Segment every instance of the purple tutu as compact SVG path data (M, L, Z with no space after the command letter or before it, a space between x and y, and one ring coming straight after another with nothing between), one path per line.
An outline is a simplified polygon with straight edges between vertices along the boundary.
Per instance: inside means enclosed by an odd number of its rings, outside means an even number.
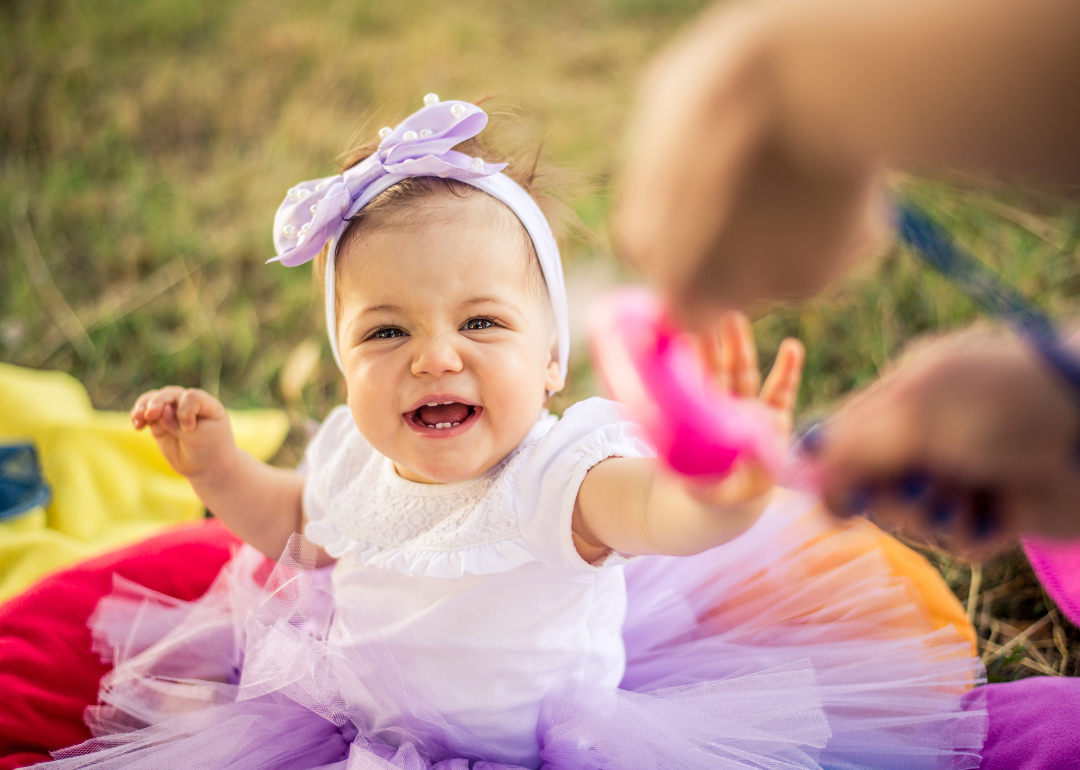
M868 523L837 528L800 496L784 495L751 531L734 542L689 558L647 557L625 566L630 604L624 630L628 667L619 690L569 684L545 697L536 729L544 768L752 768L756 770L978 768L988 719L978 685L983 672L969 642L952 626L937 628L910 579L895 573L878 544L882 535ZM430 704L421 681L395 659L393 650L365 625L365 607L335 603L327 570L305 570L299 542L271 570L263 556L246 546L223 570L206 596L189 603L164 597L120 579L90 619L97 651L116 665L101 683L100 702L85 713L95 739L57 753L47 768L309 769L492 770L509 767L486 761L482 743ZM348 622L354 642L344 649L331 640L331 622ZM371 704L383 715L375 730Z

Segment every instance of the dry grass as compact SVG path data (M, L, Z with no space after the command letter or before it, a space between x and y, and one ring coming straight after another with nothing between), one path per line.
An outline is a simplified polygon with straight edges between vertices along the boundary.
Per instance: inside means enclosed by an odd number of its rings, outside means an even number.
M969 564L958 561L939 551L920 548L941 571L946 581L964 605L978 633L979 649L990 681L1010 681L1036 675L1057 676L1080 676L1080 630L1066 620L1038 582L1022 551L1018 548L984 564Z
M333 0L315 5L288 0L78 0L2 0L0 18L0 361L63 370L81 379L100 408L125 409L142 389L167 383L204 387L232 406L284 406L297 426L278 462L296 461L308 426L342 399L342 389L322 333L320 300L307 271L268 267L272 214L290 184L332 172L336 154L417 108L424 92L464 98L501 93L496 127L511 144L545 144L545 160L578 171L588 182L570 202L593 236L571 244L564 255L572 276L612 263L603 237L610 185L636 77L649 56L704 4L699 0L467 0L449 5L428 0ZM786 334L800 336L809 352L800 413L822 412L846 393L872 380L909 338L966 324L976 315L968 300L909 256L897 250L864 269L832 294L809 304L763 314L755 324L766 362ZM908 181L915 193L977 254L1056 317L1072 312L1079 289L1080 208L1068 198L952 181ZM1080 634L1056 617L1019 554L984 565L973 608L994 678L1077 670ZM558 409L594 390L587 360L578 354ZM971 570L935 556L952 588L967 603Z

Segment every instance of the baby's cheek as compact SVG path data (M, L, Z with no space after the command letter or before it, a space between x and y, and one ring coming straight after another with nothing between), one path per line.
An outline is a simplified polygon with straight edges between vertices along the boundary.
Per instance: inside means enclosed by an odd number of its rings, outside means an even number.
M491 390L499 401L513 408L519 408L534 401L541 402L544 389L544 373L533 360L517 358L502 361L498 367L493 367L492 378L494 386Z
M392 402L381 395L377 390L356 386L350 386L348 394L348 405L357 427L366 440L373 445L386 439L397 425L402 417L394 411Z
M524 368L514 372L505 372L505 378L493 405L493 412L498 418L498 430L504 439L516 443L523 439L540 415L540 411L544 406L545 391L543 378L537 376L535 371Z

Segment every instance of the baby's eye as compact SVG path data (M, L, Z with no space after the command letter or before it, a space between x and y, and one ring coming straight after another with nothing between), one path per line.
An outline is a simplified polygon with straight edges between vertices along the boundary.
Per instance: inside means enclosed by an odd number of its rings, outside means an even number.
M407 336L403 330L393 327L388 327L377 330L372 336L372 338L381 339L390 339L405 336Z
M490 318L474 318L467 321L465 328L470 331L481 330L492 328L495 324Z

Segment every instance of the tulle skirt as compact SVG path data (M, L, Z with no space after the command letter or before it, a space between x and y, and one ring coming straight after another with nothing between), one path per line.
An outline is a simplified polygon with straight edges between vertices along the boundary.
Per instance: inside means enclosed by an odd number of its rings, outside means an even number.
M896 574L881 546L882 536L870 523L834 526L805 498L784 492L751 531L735 541L690 558L647 557L626 565L629 605L624 631L628 663L620 689L600 689L571 684L545 697L537 726L541 765L552 770L676 768L959 770L978 768L987 722L984 701L970 688L982 682L983 672L962 629L935 621L911 578ZM116 665L101 683L100 703L85 712L94 740L56 753L48 768L310 769L505 770L508 766L485 760L484 747L448 715L436 712L384 642L364 626L364 607L336 605L327 571L303 569L305 547L297 543L274 565L246 546L227 564L208 593L196 602L175 601L119 578L90 621L98 653ZM336 615L362 643L335 647L328 633ZM373 729L372 703L398 718Z

